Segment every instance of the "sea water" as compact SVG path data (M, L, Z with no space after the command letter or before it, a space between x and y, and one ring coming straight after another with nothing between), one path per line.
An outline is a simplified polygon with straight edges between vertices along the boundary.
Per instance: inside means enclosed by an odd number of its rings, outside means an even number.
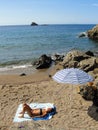
M32 61L39 57L43 54L52 55L55 53L60 53L64 54L71 50L76 49L82 50L85 51L91 50L92 51L97 51L98 49L98 43L95 42L91 40L86 37L82 38L79 38L79 34L83 32L85 32L95 26L96 25L84 25L75 25L69 24L67 25L46 25L32 26L28 25L8 26L0 26L0 72L3 71L12 69L21 68L31 67L32 65L31 66Z

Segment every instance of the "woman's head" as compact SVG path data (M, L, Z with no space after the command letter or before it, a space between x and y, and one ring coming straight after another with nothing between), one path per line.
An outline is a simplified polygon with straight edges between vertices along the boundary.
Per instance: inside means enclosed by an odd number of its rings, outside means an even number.
M88 82L88 86L92 86L93 84L93 82Z

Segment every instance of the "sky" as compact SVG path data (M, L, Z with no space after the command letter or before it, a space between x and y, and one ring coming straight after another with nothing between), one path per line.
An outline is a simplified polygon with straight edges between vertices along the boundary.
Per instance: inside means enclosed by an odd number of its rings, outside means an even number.
M30 22L35 22L39 24L98 24L98 0L0 0L0 25L28 25L32 23Z

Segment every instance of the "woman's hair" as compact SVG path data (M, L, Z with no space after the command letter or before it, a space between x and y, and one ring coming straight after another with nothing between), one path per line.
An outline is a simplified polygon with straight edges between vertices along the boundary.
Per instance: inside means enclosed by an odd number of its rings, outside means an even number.
M93 82L88 82L88 86L92 86L93 84Z

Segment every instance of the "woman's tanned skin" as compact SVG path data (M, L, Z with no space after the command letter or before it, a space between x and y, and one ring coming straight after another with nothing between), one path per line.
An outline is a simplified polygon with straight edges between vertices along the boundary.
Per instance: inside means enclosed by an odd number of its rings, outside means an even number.
M28 105L26 103L24 104L23 105L23 109L19 114L21 115L18 117L23 118L26 111L27 113L30 117L44 117L45 115L53 110L52 108L43 109L37 108L38 109L33 109Z

